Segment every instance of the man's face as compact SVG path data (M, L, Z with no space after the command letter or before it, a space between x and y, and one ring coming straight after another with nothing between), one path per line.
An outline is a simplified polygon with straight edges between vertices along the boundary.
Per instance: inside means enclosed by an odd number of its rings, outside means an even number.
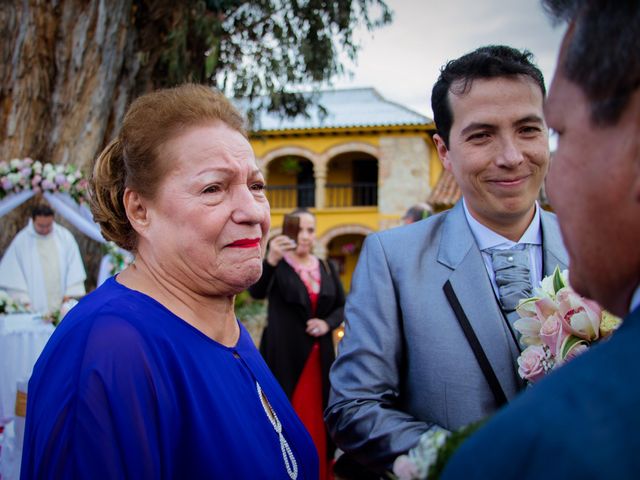
M54 216L36 216L33 220L33 225L36 232L40 235L44 236L48 235L52 232L54 220Z
M453 115L448 149L438 134L434 137L439 155L445 168L453 173L473 217L486 226L508 237L512 236L509 232L517 232L517 241L533 218L534 204L547 170L549 157L548 132L543 117L543 95L538 85L525 76L475 79L470 90L460 95L454 93L459 86L455 84L449 94L449 100Z
M626 111L616 125L604 127L592 125L589 102L579 87L570 81L559 70L554 78L545 108L546 117L550 128L558 132L558 145L553 157L547 183L547 192L554 210L558 216L563 236L570 258L570 283L580 293L596 300L615 313L622 315L626 313L634 287L640 280L640 152L640 104L637 91Z

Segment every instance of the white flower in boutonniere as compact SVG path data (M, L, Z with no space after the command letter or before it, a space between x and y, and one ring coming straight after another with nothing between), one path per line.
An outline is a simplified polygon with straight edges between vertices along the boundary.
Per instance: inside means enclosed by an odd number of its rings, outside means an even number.
M436 426L421 435L419 443L405 455L401 455L394 461L392 473L387 476L394 480L413 480L438 479L447 462L452 456L458 447L472 434L485 423L485 419L464 427L457 431L451 432Z

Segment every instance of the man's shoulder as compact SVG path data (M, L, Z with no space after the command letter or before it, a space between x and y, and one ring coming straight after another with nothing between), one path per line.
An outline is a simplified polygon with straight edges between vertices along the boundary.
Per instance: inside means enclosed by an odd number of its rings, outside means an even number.
M7 248L5 255L8 251L24 248L25 242L29 237L28 226L26 226L16 234L11 242Z

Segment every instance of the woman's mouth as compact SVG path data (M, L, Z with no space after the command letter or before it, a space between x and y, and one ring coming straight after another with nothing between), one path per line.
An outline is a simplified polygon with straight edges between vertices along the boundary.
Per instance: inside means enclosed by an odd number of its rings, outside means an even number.
M227 246L237 248L250 248L259 247L260 245L260 238L254 238L252 239L243 239L237 240Z

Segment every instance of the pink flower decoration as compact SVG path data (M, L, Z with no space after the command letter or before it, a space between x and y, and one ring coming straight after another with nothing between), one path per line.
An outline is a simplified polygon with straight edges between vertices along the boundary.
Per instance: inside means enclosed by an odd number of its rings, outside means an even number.
M41 175L35 174L31 181L32 188L33 187L37 187L42 180L42 179Z
M568 333L563 326L562 318L557 312L543 322L540 331L540 338L543 344L549 347L550 353L555 356L560 349L564 340L568 335Z
M594 302L582 297L572 290L568 289L563 289L557 294L557 298L559 305L559 311L562 316L565 329L572 334L587 341L597 340L599 337L599 329L602 312L601 308Z
M55 189L55 184L52 182L46 179L44 179L41 184L41 188L46 191L54 191Z
M537 318L543 323L549 317L558 311L558 306L556 302L549 298L543 297L535 302L535 309Z
M534 382L544 376L545 372L543 365L543 361L546 355L543 347L539 345L533 345L526 348L519 357L517 361L519 366L518 371L519 375L524 379L529 381Z
M568 361L580 355L588 350L590 348L584 343L581 343L577 344L568 352L566 356L565 361Z
M398 480L411 480L419 477L418 469L415 463L406 455L401 455L394 461L393 468L393 473L397 476Z

